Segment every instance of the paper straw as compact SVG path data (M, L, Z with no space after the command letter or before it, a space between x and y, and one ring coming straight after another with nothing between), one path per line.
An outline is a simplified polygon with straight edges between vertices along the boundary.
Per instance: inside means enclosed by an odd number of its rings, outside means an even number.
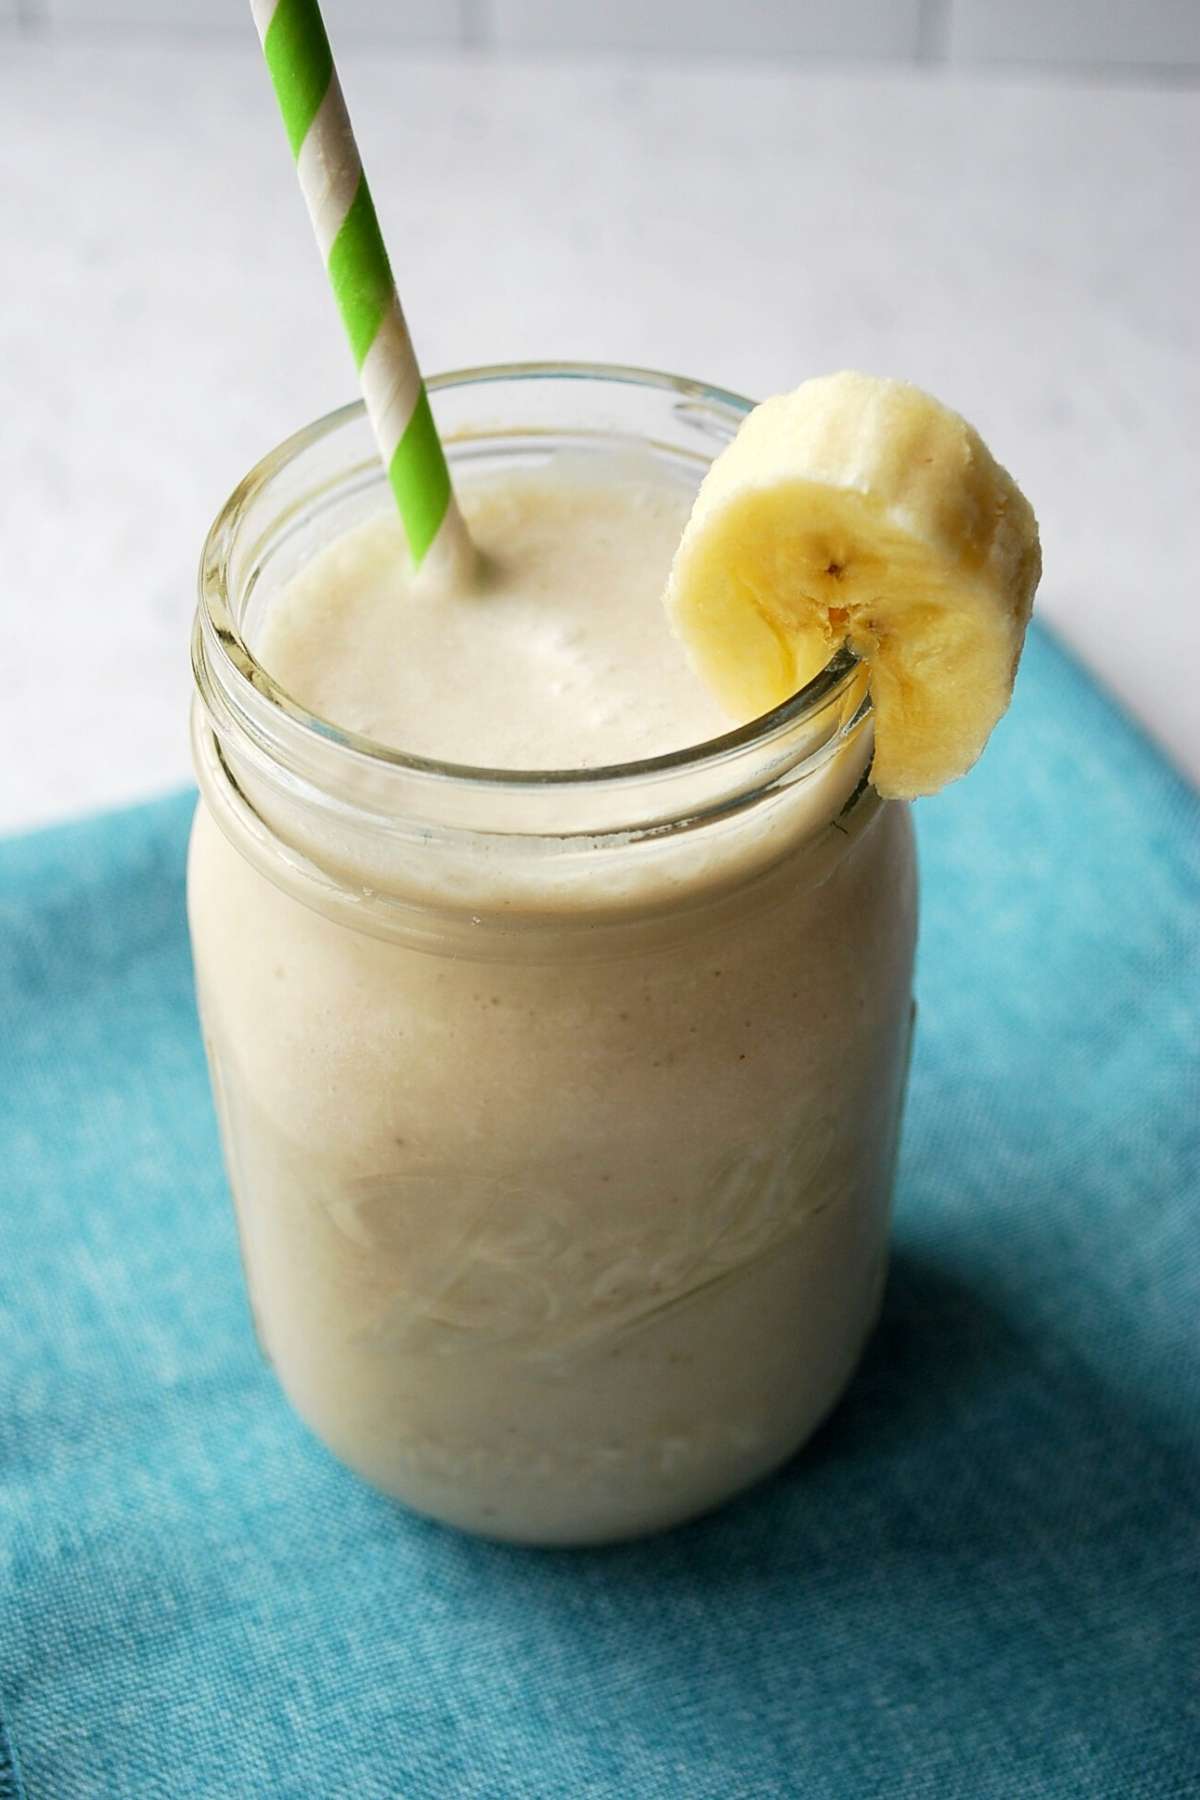
M466 563L470 547L404 317L349 119L317 0L251 0L251 7L296 165L299 181L359 373L361 387L415 565L420 566L433 545Z

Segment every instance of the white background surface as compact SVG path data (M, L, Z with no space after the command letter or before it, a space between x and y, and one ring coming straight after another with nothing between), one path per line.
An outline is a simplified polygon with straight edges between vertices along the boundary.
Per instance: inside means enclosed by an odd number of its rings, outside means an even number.
M456 44L501 49L655 49L676 55L697 50L962 63L1046 64L1082 68L1142 68L1161 72L1200 67L1200 9L1195 0L323 0L323 11L338 42L350 35L404 45ZM242 35L245 28L245 0L0 0L0 17L20 18L29 32L109 32Z
M1196 579L1200 540L1196 325L1200 252L1195 226L1200 96L1184 83L1112 76L1088 82L1039 71L741 59L418 54L348 32L342 73L422 360L429 371L483 360L565 356L657 364L758 395L846 364L916 379L968 414L1025 485L1042 518L1046 565L1041 611L1200 777ZM145 44L136 33L0 29L0 355L3 369L0 492L4 627L0 663L0 830L158 791L186 778L187 635L198 547L213 512L242 472L282 434L352 395L353 380L252 33L239 26ZM534 0L487 0L488 17L550 15ZM102 15L92 0L48 0L64 17ZM954 0L954 37L981 8Z

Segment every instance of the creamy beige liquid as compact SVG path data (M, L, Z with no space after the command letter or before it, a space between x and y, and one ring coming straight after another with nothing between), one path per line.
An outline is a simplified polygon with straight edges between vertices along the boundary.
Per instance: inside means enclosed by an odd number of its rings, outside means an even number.
M606 932L512 936L487 911L509 877L492 851L454 867L479 929L414 938L382 916L368 882L339 913L303 874L278 875L241 823L215 765L205 762L191 865L191 916L203 1015L257 1324L294 1406L340 1456L379 1486L439 1518L493 1535L537 1542L593 1542L666 1526L712 1505L778 1463L814 1428L846 1383L878 1305L908 1028L915 894L908 814L866 796L836 821L861 772L862 743L759 816L583 862L561 905L611 904ZM406 578L396 525L380 518L336 541L275 598L259 639L259 657L286 689L317 714L427 756L516 767L582 766L656 755L726 728L665 628L659 597L688 502L670 483L614 465L599 481L574 470L463 486L464 501L490 574L482 590L459 595ZM305 856L345 874L351 851L324 856L320 825L302 833ZM425 899L441 878L433 850L412 867Z
M729 729L731 723L696 677L669 629L661 599L667 569L689 511L688 489L651 478L644 462L609 463L604 481L585 463L465 485L463 498L483 576L466 589L409 574L399 518L382 514L336 542L299 575L268 615L257 648L262 663L293 696L325 719L408 752L462 764L515 768L583 768L636 760L696 744Z

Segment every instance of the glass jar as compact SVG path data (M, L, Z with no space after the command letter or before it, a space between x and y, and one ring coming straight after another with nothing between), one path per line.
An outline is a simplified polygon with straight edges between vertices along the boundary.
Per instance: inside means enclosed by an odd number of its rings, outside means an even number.
M241 484L216 521L204 552L195 639L194 755L201 791L189 861L189 907L201 1014L254 1316L262 1345L299 1415L353 1470L428 1515L491 1536L536 1543L595 1543L664 1528L711 1507L782 1462L811 1434L845 1387L879 1308L910 1023L916 873L908 812L868 786L872 728L861 670L847 651L774 713L710 743L622 768L526 773L444 765L381 747L310 716L272 682L249 648L269 597L324 543L390 502L371 434L358 404L318 422L270 454ZM695 485L750 403L694 382L618 368L543 365L473 370L430 381L432 405L454 469L492 471L636 447Z

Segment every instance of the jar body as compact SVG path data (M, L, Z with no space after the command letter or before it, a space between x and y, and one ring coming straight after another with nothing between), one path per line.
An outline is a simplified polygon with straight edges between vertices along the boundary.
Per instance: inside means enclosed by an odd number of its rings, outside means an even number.
M912 836L905 808L886 806L823 884L737 911L660 946L654 939L610 957L473 962L354 932L276 887L225 839L202 804L190 856L191 917L199 993L252 1303L261 1341L297 1411L339 1456L374 1484L432 1516L485 1534L539 1543L597 1542L665 1527L710 1507L784 1460L820 1422L847 1382L880 1304L909 1022L914 903Z
M599 1543L672 1526L717 1504L788 1458L840 1396L877 1314L911 1024L915 855L908 811L865 788L866 743L852 735L811 781L831 782L834 799L810 800L801 781L643 841L598 837L486 906L516 838L491 840L445 876L445 895L409 894L398 914L393 889L440 883L436 833L411 855L375 851L385 827L298 799L261 759L241 765L237 732L196 715L201 797L190 851L188 899L200 1010L258 1337L299 1415L352 1468L387 1493L440 1520L493 1537L544 1544Z

